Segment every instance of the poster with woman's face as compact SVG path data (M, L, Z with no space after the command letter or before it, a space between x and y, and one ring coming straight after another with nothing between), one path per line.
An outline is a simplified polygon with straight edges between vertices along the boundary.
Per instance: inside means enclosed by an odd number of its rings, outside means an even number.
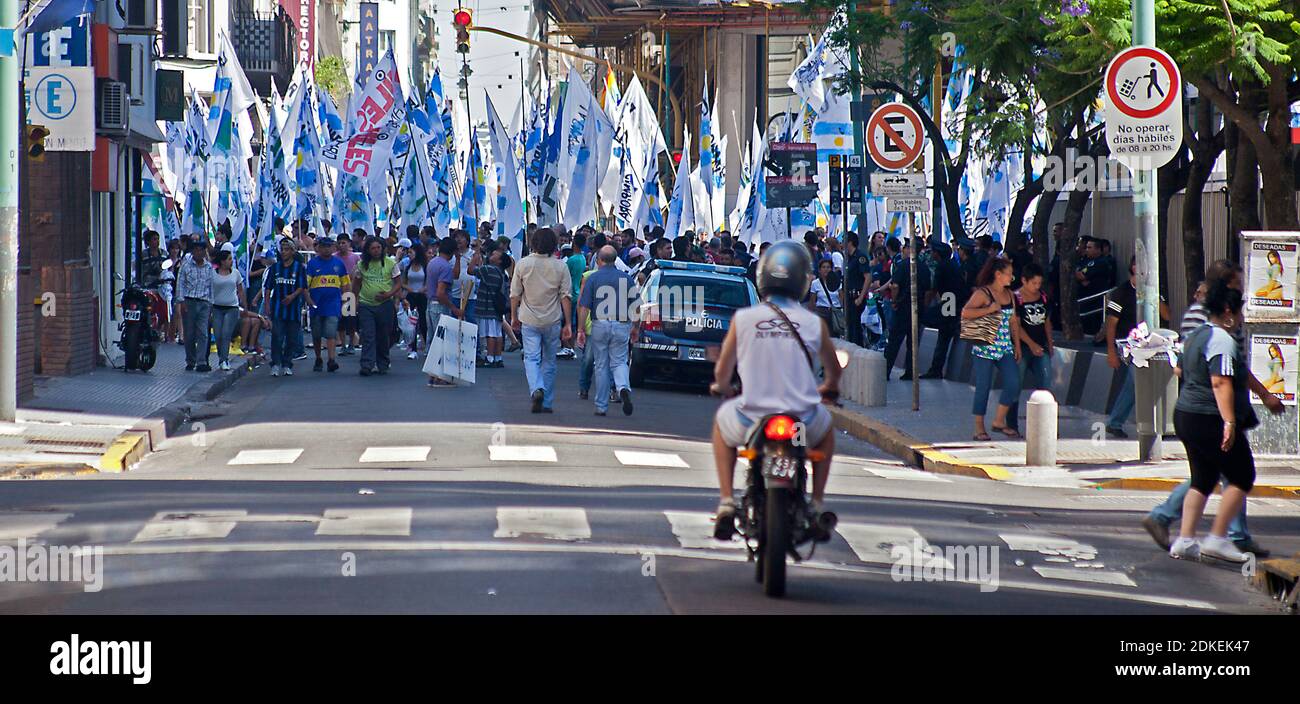
M1287 317L1297 312L1297 278L1300 274L1300 243L1273 240L1250 240L1248 255L1249 259L1246 306L1249 312L1276 317Z
M1276 396L1286 405L1297 405L1297 371L1300 371L1300 339L1295 337L1266 335L1252 335L1251 340L1251 371L1264 387ZM1258 397L1252 392L1252 402L1259 403Z

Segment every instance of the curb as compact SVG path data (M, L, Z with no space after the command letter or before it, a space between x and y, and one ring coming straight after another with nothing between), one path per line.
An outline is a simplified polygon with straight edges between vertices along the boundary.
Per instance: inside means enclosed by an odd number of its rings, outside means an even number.
M215 399L251 371L250 364L246 361L208 384L196 383L182 398L152 412L138 423L118 436L106 451L99 457L96 470L87 465L86 471L78 471L73 474L106 473L120 473L128 470L158 448L167 437L188 418L193 405Z
M1121 489L1136 490L1169 491L1182 483L1182 479L1162 478L1119 478L1098 483L1094 487L1104 489ZM1274 498L1295 499L1300 498L1300 486L1264 485L1256 484L1250 493L1251 498Z
M905 463L931 473L956 475L1000 481L1012 479L1015 475L1002 466L966 462L913 437L888 424L840 407L829 407L837 428L871 444ZM1094 483L1091 488L1161 491L1166 493L1182 483L1183 479L1163 478L1119 478ZM1251 493L1252 497L1300 499L1300 486L1256 485Z
M1012 478L1012 474L1001 466L965 462L907 434L890 425L833 405L830 409L836 427L875 446L906 463L935 474L948 474L1003 481Z
M20 466L0 469L0 480L31 479L42 479L97 474L100 470L88 464L52 464L48 465L32 464L34 465Z

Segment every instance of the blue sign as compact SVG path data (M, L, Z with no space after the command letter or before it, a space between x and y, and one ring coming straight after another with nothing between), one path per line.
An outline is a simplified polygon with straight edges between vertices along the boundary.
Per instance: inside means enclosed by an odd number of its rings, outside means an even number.
M378 42L379 36L379 25L378 21L379 5L373 2L362 2L359 6L359 14L360 20L358 73L364 76L369 74L380 59Z
M59 74L50 74L41 79L32 93L37 110L45 119L55 121L64 119L73 113L77 102L77 94L75 86L69 77Z
M90 22L77 18L73 18L63 25L46 32L35 32L26 34L26 65L30 67L90 67Z

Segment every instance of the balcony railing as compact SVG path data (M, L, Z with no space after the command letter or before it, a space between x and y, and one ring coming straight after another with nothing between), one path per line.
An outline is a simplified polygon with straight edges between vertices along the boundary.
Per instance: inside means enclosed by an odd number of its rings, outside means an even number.
M233 13L231 24L231 39L240 62L255 90L265 96L270 94L270 82L273 76L281 90L285 90L294 70L296 30L292 21L281 7L277 7L274 12L261 12L238 10Z

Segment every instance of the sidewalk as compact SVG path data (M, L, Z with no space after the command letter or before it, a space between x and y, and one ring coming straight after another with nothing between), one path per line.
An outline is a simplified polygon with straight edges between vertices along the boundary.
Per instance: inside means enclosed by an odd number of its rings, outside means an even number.
M127 469L163 441L188 416L191 405L213 399L249 370L243 362L229 372L184 372L184 349L174 343L159 347L157 363L148 374L102 366L87 374L69 377L37 377L34 395L18 408L16 423L0 423L0 479L60 476Z
M845 400L843 408L833 409L837 427L874 445L908 463L936 473L958 474L1032 486L1169 490L1190 476L1182 444L1171 436L1163 444L1163 458L1160 462L1139 463L1137 441L1108 438L1104 432L1105 416L1072 406L1058 405L1058 467L1037 467L1025 465L1025 441L1005 437L989 428L993 441L974 442L972 415L973 389L969 384L943 380L921 380L920 412L912 412L912 382L893 379L887 385L887 406L867 408ZM1253 496L1300 499L1300 471L1294 458L1256 457L1258 477ZM991 425L997 392L992 393L985 425ZM1023 413L1028 394L1022 396L1020 430L1025 431ZM1131 421L1126 428L1132 438L1137 432Z

